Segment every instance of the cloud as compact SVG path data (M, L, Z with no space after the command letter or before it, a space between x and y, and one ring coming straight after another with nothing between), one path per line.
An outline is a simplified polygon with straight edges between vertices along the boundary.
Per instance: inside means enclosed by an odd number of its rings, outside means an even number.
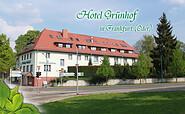
M28 26L30 25L24 26L13 26L8 24L4 19L0 18L0 34L3 34L1 33L8 35L6 36L10 38L10 44L12 48L13 49L14 49L15 43L14 42L18 37L19 35L24 34L29 30L34 30L33 26Z
M185 6L185 0L160 0L164 2L168 2L172 4L176 4Z
M18 25L29 25L35 23L39 23L43 21L43 20L40 15L40 11L36 8L35 9L31 3L25 3L23 4L13 4L13 6L11 7L5 7L4 6L3 11L12 17L15 18L17 26Z

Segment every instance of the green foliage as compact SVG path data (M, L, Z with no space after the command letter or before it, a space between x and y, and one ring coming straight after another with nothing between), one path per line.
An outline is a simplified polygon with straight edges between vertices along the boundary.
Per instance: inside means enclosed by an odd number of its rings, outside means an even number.
M185 67L185 61L183 59L183 54L179 49L178 47L177 49L173 51L173 55L172 60L169 65L168 68L169 71L172 75L173 76L177 77L182 76L184 76L185 74L185 69L184 71Z
M115 77L118 78L122 79L120 78L127 78L123 76L124 71L124 67L119 64L115 64L113 67L115 73Z
M132 74L132 67L127 64L124 68L123 77L124 78L130 79L134 79L137 78L133 75Z
M32 40L37 37L40 33L40 31L36 30L38 31L33 30L29 30L26 34L22 35L19 36L17 40L15 40L16 46L15 44L15 49L17 53L18 53L24 49L27 45L29 42L30 44Z
M92 77L96 75L96 72L99 66L79 66L78 69L79 72L84 72L84 77ZM72 73L76 72L76 66L68 66L68 72L74 72Z
M151 52L155 46L154 39L151 35L145 35L142 37L144 38L136 42L133 47L140 52L142 52L146 55L146 59L148 67L153 67L153 64L151 63L152 59L150 56Z
M0 85L0 114L2 113L3 114L25 114L29 113L30 114L30 113L39 114L38 110L33 105L29 104L23 104L23 98L22 94L18 93L18 87L15 88L11 90L4 82L3 80L2 83Z
M79 72L84 72L84 78L87 77L91 78L89 79L90 83L100 83L105 81L106 80L101 78L97 76L96 77L96 73L97 69L101 66L79 66L78 68ZM126 65L127 66L122 66L118 64L114 66L111 66L114 70L115 77L109 77L112 78L118 78L120 79L125 78L129 79L133 79L137 78L133 76L132 73L132 66ZM68 68L68 72L74 72L76 71L76 67L74 66L69 66Z
M152 61L153 64L158 74L160 74L161 68L161 63L160 56L162 53L162 62L163 66L162 67L164 68L162 68L164 72L164 77L167 71L167 69L171 60L172 60L173 51L176 47L177 43L177 41L174 35L172 35L172 28L170 22L168 22L166 18L166 14L164 13L163 12L163 16L161 16L159 20L161 21L159 22L161 23L157 24L157 32L158 36L154 36L155 40L157 46L151 51L151 55L150 55L153 60Z
M91 56L88 63L88 65L92 65L92 61Z
M104 55L104 58L102 64L97 70L96 74L98 77L106 79L106 83L108 80L108 78L116 76L114 74L114 70L110 65L108 56Z
M139 79L140 79L147 76L148 75L150 70L147 65L146 57L141 51L139 58L138 56L137 62L133 65L132 70L133 75L137 76L135 77Z
M185 60L185 43L181 42L182 41L177 41L177 48L179 48L183 55L183 60Z
M0 71L1 75L3 73L9 72L9 68L16 64L15 61L15 53L14 55L12 48L11 50L9 38L7 40L6 35L2 34L1 36L0 34Z

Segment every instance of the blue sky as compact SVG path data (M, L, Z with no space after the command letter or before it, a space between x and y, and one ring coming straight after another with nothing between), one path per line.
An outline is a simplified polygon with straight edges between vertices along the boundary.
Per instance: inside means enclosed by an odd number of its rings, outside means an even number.
M74 33L96 36L117 39L123 40L132 46L135 42L141 39L144 34L149 35L156 35L156 26L159 22L159 18L164 11L167 15L167 19L171 22L174 31L173 34L175 34L180 41L185 42L185 0L141 0L143 1L135 0L97 0L89 1L85 0L75 1L49 0L7 0L5 1L0 1L0 33L3 33L10 37L11 47L14 48L15 44L14 42L20 34L24 34L29 30L38 30L42 31L45 28L51 30L62 31L62 29L68 29L69 32ZM137 19L132 23L127 20L115 20L117 19L109 20L104 19L100 20L92 20L84 19L80 20L76 18L77 13L82 12L80 11L84 10L88 11L92 9L96 12L105 11L109 9L113 12L117 12L118 11L123 12L127 11L129 12L133 12L137 9L139 10L137 15ZM109 32L105 31L103 32L99 31L99 26L106 26L111 24L114 26L123 26L125 25L130 26L134 26L138 24L149 26L150 23L154 26L150 32L134 32L132 31L123 33L110 31Z

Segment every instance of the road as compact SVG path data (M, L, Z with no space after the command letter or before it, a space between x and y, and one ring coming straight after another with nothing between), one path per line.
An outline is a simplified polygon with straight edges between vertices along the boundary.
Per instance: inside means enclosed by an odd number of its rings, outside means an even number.
M102 86L84 87L79 87L79 94L78 96L93 94L106 93L118 93L135 92L154 91L185 91L185 83L173 83L169 84L169 83L167 84L154 84L136 85L128 85L110 86ZM23 86L21 87L19 87L19 92L23 94L25 103L31 103L37 106L42 104L45 103L51 102L63 99L77 96L76 93L76 87L66 87L50 88L52 87L46 88L39 88L39 92L37 91L37 87L33 87ZM15 87L14 85L10 85L10 88L14 88Z

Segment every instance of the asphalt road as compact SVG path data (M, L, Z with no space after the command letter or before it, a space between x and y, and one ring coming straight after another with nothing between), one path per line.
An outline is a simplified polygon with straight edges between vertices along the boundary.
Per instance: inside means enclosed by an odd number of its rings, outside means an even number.
M51 102L63 99L77 96L93 94L106 93L120 93L131 92L135 92L154 91L185 91L185 83L173 83L169 84L154 84L136 85L128 85L110 86L97 86L83 87L79 87L79 95L76 95L76 87L61 87L55 88L51 87L47 88L39 88L39 93L37 87L31 87L25 86L19 87L19 92L21 92L23 94L24 98L24 102L29 103L31 103L35 105L39 105L45 103ZM11 88L15 87L13 86L15 85L10 85Z

